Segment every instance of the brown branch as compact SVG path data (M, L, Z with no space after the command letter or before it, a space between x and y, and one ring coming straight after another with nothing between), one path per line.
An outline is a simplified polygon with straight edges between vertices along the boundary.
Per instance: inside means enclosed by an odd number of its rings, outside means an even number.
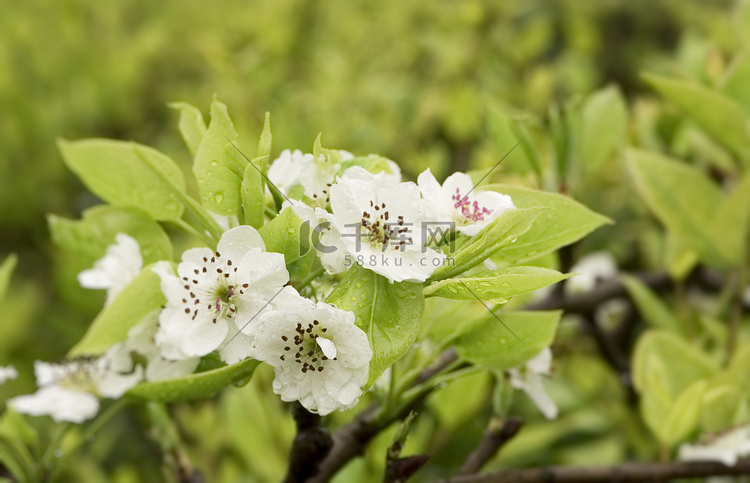
M352 421L337 431L333 436L333 447L320 465L317 473L306 480L307 483L324 483L328 481L347 463L353 458L362 454L369 442L381 431L397 420L405 418L413 409L420 407L431 391L427 391L398 413L386 419L378 418L377 414L378 404L374 403L360 414ZM440 356L436 365L423 371L415 381L425 381L455 361L457 357L453 351L447 351Z
M399 414L384 420L376 419L377 404L372 405L333 435L333 444L330 451L320 463L317 473L306 478L306 483L323 483L328 481L348 462L361 454L372 439L381 431L397 420L404 417L413 409L422 404L427 395L425 394ZM587 293L576 295L567 295L563 293L554 293L550 296L526 307L527 310L548 310L561 309L569 313L576 313L593 316L597 307L602 303L610 299L628 295L624 285L616 278L599 284L595 289ZM665 291L673 285L668 274L662 273L635 274L646 285L656 291ZM442 354L435 366L424 371L416 379L417 383L425 381L455 361L457 357L454 351L450 350ZM698 284L714 287L720 285L715 275L699 268L694 275ZM614 368L620 373L623 367L622 357L611 358ZM611 353L610 349L611 345L601 339L600 346L604 354ZM622 374L624 381L627 387L627 374Z
M416 417L416 412L412 411L404 420L395 436L393 441L386 453L386 462L383 483L401 483L405 482L428 461L429 455L423 454L404 457L400 457L402 449L411 430L412 425Z
M317 472L320 461L324 459L331 449L333 442L330 434L326 428L322 426L320 416L307 411L298 401L292 404L292 413L297 425L297 433L293 442L289 460L289 468L284 483L297 483L303 481Z
M387 462L383 483L404 483L429 460L429 455L423 454L419 454L391 460Z
M615 278L601 282L592 290L586 293L571 295L553 293L552 295L536 302L532 303L525 307L526 310L550 310L561 309L568 313L576 313L586 315L593 315L597 307L607 300L628 295L624 284ZM667 273L643 273L635 275L640 281L652 289L658 291L666 290L672 286L672 281Z
M477 447L467 458L459 472L459 475L468 475L477 473L488 461L492 459L505 444L516 435L523 425L523 421L517 417L510 417L500 425L490 428L486 430L480 443Z
M665 481L678 478L697 478L713 476L725 476L750 475L750 458L739 460L735 466L729 467L717 462L630 463L608 467L572 467L556 466L515 470L507 470L489 474L457 476L446 480L441 480L441 483L531 483L535 482L546 483L575 483L612 482L620 483Z

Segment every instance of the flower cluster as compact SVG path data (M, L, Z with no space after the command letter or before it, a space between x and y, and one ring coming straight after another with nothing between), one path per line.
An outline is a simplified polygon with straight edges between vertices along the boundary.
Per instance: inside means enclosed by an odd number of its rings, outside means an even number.
M299 401L305 408L322 415L353 407L363 393L373 353L367 334L358 326L353 313L324 302L307 300L291 284L284 254L267 251L264 240L256 228L212 214L223 232L215 248L202 247L185 250L178 264L165 259L146 268L157 275L166 303L130 329L127 338L97 357L80 358L61 364L38 362L35 367L39 390L34 394L14 398L9 403L20 412L35 415L47 414L59 421L81 422L97 414L100 398L117 398L142 381L158 381L193 374L204 357L215 353L227 366L251 358L270 364L275 370L273 389L285 401ZM468 174L454 173L441 186L429 170L419 176L418 183L402 182L400 170L394 162L375 155L357 158L347 152L316 148L317 155L284 150L267 171L272 187L288 199L283 208L292 210L305 221L314 223L326 250L317 250L322 267L332 274L341 273L355 262L393 282L424 281L446 260L441 243L425 226L437 223L449 223L449 235L475 236L503 211L515 209L510 197L494 192L476 192ZM118 232L103 258L78 276L82 287L107 290L107 305L145 269L139 242L129 234Z
M385 277L391 282L412 281L423 282L431 276L435 269L446 262L446 257L437 245L441 239L434 234L455 230L467 236L475 236L500 214L515 207L509 196L490 191L476 191L469 174L453 173L441 186L429 169L418 176L418 183L402 182L400 170L391 160L384 164L385 169L375 173L355 165L333 176L336 171L328 165L319 168L315 175L299 176L314 166L311 155L291 154L287 151L274 161L269 171L272 181L278 178L280 190L287 189L292 197L300 194L293 186L299 182L305 187L304 194L309 195L308 179L327 180L326 201L320 204L320 198L302 196L288 202L303 220L322 226L320 244L329 250L320 250L321 262L330 274L341 273L355 262ZM302 202L304 198L313 205L314 209Z

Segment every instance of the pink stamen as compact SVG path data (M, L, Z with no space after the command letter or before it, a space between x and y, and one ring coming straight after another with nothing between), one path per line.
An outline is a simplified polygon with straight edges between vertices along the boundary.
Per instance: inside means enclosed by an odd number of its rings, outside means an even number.
M459 209L464 217L475 222L480 221L484 221L486 215L490 215L492 211L485 207L480 207L477 201L469 202L468 196L462 197L458 188L452 198L455 201L454 208Z

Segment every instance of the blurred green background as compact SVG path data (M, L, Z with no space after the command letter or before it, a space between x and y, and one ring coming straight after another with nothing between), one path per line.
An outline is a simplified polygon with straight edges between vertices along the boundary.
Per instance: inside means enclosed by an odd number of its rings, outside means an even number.
M320 131L325 145L363 154L376 152L400 162L408 179L429 166L438 176L492 165L515 144L498 135L497 111L523 122L532 133L527 142L543 151L556 113L574 110L602 88L626 103L630 115L618 125L621 131L597 168L582 172L576 186L544 182L508 159L493 179L566 192L619 222L598 232L577 248L581 253L598 248L610 249L625 267L652 268L660 265L659 254L645 241L655 221L644 217L619 163L619 148L629 143L721 165L722 149L684 127L679 113L652 93L638 75L645 70L689 78L712 88L735 55L744 49L747 32L735 1L709 0L492 0L440 1L394 0L375 2L339 0L214 1L210 3L191 0L90 2L81 0L3 2L0 12L0 259L13 252L20 256L10 293L0 312L0 365L13 361L23 377L0 388L0 400L33 388L32 360L57 360L77 341L99 309L104 296L76 288L73 267L81 266L53 249L45 223L48 212L72 218L98 202L64 166L54 144L57 138L107 137L138 141L169 153L188 172L191 160L179 137L176 112L167 103L187 100L206 112L214 93L228 105L245 146L253 146L266 111L271 111L275 154L285 147L309 150ZM198 464L210 475L252 474L251 482L279 476L291 428L279 405L254 386L228 392L220 401L177 407L176 412ZM588 447L602 462L628 460L639 447L646 456L653 447L635 444L644 434L615 435L611 416L588 410L524 441L528 448L516 448L516 463L573 462L581 458L580 448ZM559 371L568 377L557 392L580 406L609 386L612 400L620 399L616 379L583 341L583 346ZM442 434L433 435L425 422L417 429L441 449L446 468L461 463L450 459L451 445L474 438L483 426L461 425L473 417L471 404L448 416L435 410ZM126 481L158 462L132 450L113 458L102 443L81 465L82 470ZM275 423L253 441L276 435L278 451L262 458L232 426L250 408L275 412L267 417ZM600 385L577 379L576 365L587 368ZM548 444L563 439L575 443L564 450ZM622 421L629 421L625 409L617 407ZM220 427L212 436L206 429Z

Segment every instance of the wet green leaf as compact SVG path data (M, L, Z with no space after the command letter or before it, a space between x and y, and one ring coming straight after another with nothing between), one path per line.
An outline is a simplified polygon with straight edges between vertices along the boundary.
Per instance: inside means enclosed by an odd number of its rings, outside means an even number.
M246 380L251 377L260 362L252 359L247 359L238 363L203 372L168 380L142 383L130 389L124 396L143 400L163 402L173 402L186 401L209 398L213 396L226 386Z
M142 209L157 220L176 220L180 218L184 210L183 202L185 182L181 171L171 158L152 148L135 143L103 139L89 139L78 141L59 140L58 145L64 160L68 166L94 194L113 205L128 206Z
M490 314L469 326L454 342L458 354L466 360L493 370L503 370L519 366L535 356L552 343L562 312L558 311L504 311L497 314L500 320Z
M355 315L357 324L367 335L374 355L370 365L370 372L366 387L370 387L382 373L403 355L415 341L420 331L424 309L424 298L421 292L422 284L409 282L389 283L387 279L369 270L354 265L325 300L342 309L352 311Z
M506 300L517 295L527 293L563 280L569 276L553 270L531 266L517 267L502 268L494 271L478 273L468 277L453 278L439 281L426 286L422 292L427 296L437 296L451 299L468 300L475 300L477 296L483 301L496 300Z

